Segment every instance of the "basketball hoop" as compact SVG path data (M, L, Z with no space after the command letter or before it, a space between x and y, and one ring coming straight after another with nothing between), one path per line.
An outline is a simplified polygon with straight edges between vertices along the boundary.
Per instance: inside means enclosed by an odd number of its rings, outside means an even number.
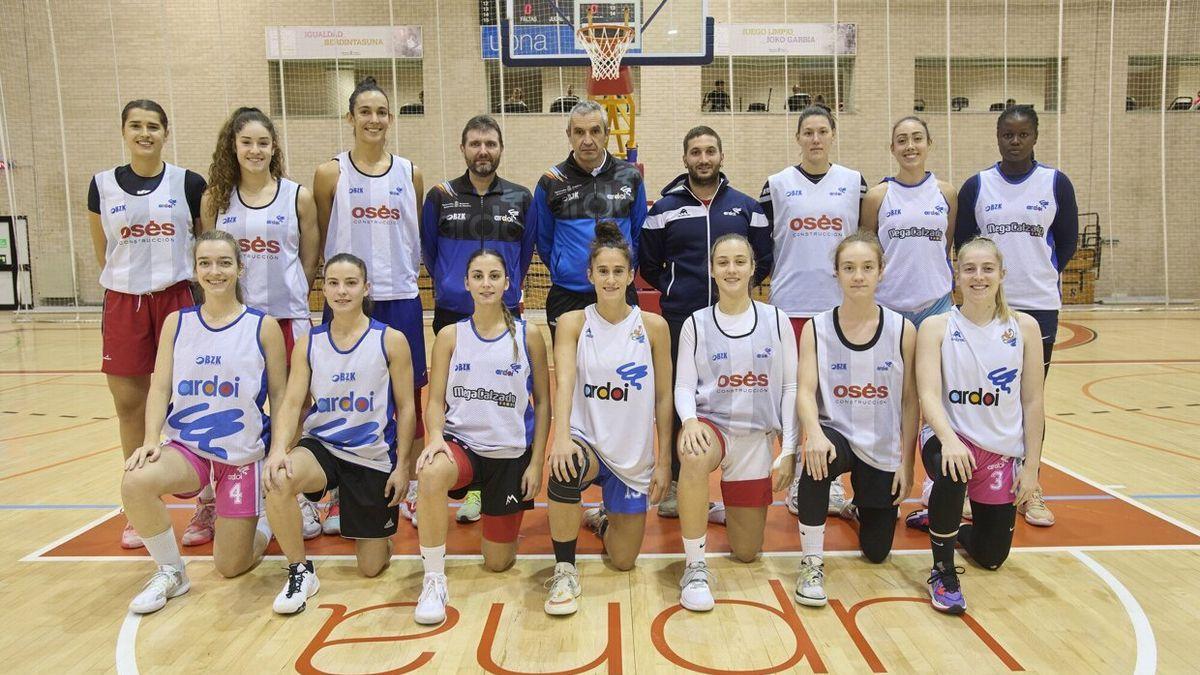
M625 23L621 24L603 23L592 23L592 14L589 10L587 24L580 27L577 31L578 38L583 44L592 64L592 77L596 80L614 80L619 77L621 60L635 39L635 28L629 25L627 12Z

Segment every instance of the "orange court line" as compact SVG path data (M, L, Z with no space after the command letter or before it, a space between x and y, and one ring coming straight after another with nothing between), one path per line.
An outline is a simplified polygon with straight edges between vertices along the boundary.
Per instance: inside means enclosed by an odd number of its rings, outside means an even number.
M79 428L83 426L94 424L101 422L108 422L112 418L104 418L106 419L92 420L61 428L46 430L18 436L5 438L0 438L0 442L14 441L46 435Z
M1190 371L1175 369L1177 372L1135 373L1101 378L1087 382L1081 388L1082 394L1102 405L1111 407L1116 410L1151 418L1194 426L1200 426L1200 423L1154 414L1138 410L1130 411L1121 406L1102 399L1091 393L1092 387L1102 382L1119 379L1160 375L1177 375L1181 373L1195 374Z
M1189 459L1200 461L1200 456L1190 454L1146 443L1096 430L1090 427L1060 419L1056 416L1047 414L1046 419L1102 436L1110 439L1128 443L1139 446Z
M4 481L38 472L98 455L122 448L118 445L88 453L32 469L0 477L0 481Z

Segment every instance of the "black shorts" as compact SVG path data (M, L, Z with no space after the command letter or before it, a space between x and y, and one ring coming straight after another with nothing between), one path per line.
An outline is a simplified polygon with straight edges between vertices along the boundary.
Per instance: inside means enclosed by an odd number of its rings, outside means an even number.
M835 478L848 471L851 475L851 483L854 495L852 503L861 508L891 508L896 497L891 490L895 473L881 470L866 463L854 453L847 439L834 429L822 425L822 430L835 448L837 456L829 467L829 476Z
M309 450L320 465L326 477L326 487L318 492L304 494L311 501L319 501L328 490L338 489L341 516L341 536L351 539L374 539L389 538L396 533L399 516L398 506L388 506L389 498L385 497L385 487L390 474L337 458L316 438L304 437L299 441L299 445ZM407 490L407 484L397 489Z
M460 499L470 490L481 490L481 513L486 516L504 516L534 508L533 500L524 500L521 480L531 461L532 452L530 448L520 457L503 459L482 456L471 450L464 442L450 436L444 438L450 446L458 471L458 478L448 493L451 498Z
M545 302L545 314L546 320L553 336L555 330L558 317L567 312L584 309L588 306L597 302L597 297L594 290L583 292L576 292L560 286L552 284L547 294ZM626 301L632 306L638 306L638 296L633 284L627 286Z

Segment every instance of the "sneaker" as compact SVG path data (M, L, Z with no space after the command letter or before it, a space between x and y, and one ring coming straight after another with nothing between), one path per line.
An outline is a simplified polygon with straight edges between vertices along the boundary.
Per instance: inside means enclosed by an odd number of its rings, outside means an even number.
M857 521L859 513L858 507L851 501L847 501L837 515L839 518L850 521Z
M930 528L929 521L929 514L928 509L920 509L912 512L905 518L905 525L910 528L920 530L928 533Z
M417 488L415 482L411 482L405 499L400 503L399 507L400 515L411 522L415 529L417 526Z
M678 518L678 503L677 492L678 486L677 481L672 481L669 486L665 495L657 508L658 517L669 518Z
M1055 524L1055 517L1046 505L1042 488L1038 486L1033 492L1030 498L1025 502L1017 506L1017 511L1024 516L1027 523L1040 527L1049 527Z
M592 508L584 510L583 521L585 526L597 534L602 540L606 532L608 525L608 520L606 510L602 507L597 508Z
M288 565L288 577L283 588L274 600L273 609L276 613L287 615L303 612L306 607L306 600L318 592L320 584L311 561L300 562Z
M786 506L789 512L793 515L798 517L799 515L798 501L799 477L796 477L792 482L788 489Z
M132 525L127 522L122 532L120 544L122 549L135 549L144 547L144 543Z
M182 536L181 540L182 546L196 546L212 542L214 535L214 524L216 516L215 500L206 502L201 500L197 500L196 508L191 519Z
M795 590L795 597L798 603L806 606L821 607L827 605L827 597L823 585L824 576L822 559L811 555L802 558L799 576Z
M923 506L928 507L933 485L933 481L927 477L923 480L920 502Z
M321 535L323 530L315 504L307 499L302 495L298 495L297 499L300 506L300 510L302 518L302 535L305 540L311 540Z
M460 523L475 522L481 519L481 492L478 490L472 490L467 492L463 502L456 514L456 521Z
M958 575L966 572L963 567L955 567L945 571L939 570L935 565L932 569L928 580L931 603L935 610L954 615L963 614L966 610L966 605L959 582Z
M969 496L964 496L964 504L962 514L962 518L966 520L973 520L973 515L972 511L971 502Z
M709 523L725 525L727 513L724 504L718 503L710 503L707 517Z
M705 561L687 564L680 583L681 588L680 603L687 610L701 612L710 610L716 605L710 589L710 583L715 581L715 577L708 567Z
M130 603L129 608L131 612L138 614L146 614L158 611L165 606L168 599L177 597L187 592L190 588L190 582L184 570L165 565L162 565Z
M340 535L341 531L340 526L340 505L336 496L329 501L329 505L325 520L322 524L322 530L325 535Z
M848 503L845 488L840 477L836 477L831 481L829 501L827 512L830 515L840 516Z
M427 625L433 625L442 623L446 616L445 610L448 599L448 592L445 574L428 573L424 575L423 589L414 612L414 619L418 624Z
M545 612L550 615L559 616L574 614L578 608L576 598L582 594L578 571L575 565L565 562L555 564L553 575L545 584L549 591L544 606Z

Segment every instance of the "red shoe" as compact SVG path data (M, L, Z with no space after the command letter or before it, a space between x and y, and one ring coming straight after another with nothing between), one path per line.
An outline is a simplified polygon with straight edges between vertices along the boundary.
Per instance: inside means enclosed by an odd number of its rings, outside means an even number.
M143 541L132 525L127 522L122 532L120 545L124 549L136 549L144 547Z
M214 536L215 508L215 500L207 503L198 499L196 508L190 521L182 536L181 542L185 546L197 546L211 542Z

